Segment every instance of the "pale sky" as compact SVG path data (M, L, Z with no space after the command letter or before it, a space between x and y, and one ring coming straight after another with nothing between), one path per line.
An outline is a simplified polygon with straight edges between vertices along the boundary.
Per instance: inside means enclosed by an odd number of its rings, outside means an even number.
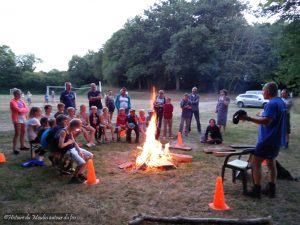
M42 70L47 72L52 69L67 70L69 61L73 55L83 56L90 50L97 51L111 37L113 33L121 29L127 20L141 14L158 0L0 0L0 45L8 45L16 55L32 53L37 57L42 59L43 63L37 65L36 71ZM255 8L261 0L250 0L251 3ZM247 21L255 21L255 18L247 15Z

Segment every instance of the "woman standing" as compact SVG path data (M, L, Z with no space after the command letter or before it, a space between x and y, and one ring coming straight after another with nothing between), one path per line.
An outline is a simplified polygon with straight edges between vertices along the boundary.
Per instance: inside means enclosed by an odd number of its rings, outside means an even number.
M217 118L217 124L219 127L221 132L222 125L225 134L225 130L227 121L228 107L230 102L230 98L227 96L228 92L227 90L223 89L221 90L220 91L220 96L219 96L216 108Z
M14 125L14 132L15 130L13 141L13 153L17 155L20 152L16 149L18 137L20 136L20 150L27 150L30 148L25 147L24 143L25 129L26 120L27 118L28 108L24 101L21 98L21 92L18 88L13 91L14 98L11 99L10 104L11 115L12 121Z

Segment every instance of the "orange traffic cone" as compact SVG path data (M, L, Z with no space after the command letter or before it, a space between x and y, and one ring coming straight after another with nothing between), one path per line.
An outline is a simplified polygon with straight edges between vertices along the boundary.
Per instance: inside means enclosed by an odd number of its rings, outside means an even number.
M99 183L99 179L96 179L95 171L94 168L92 159L89 159L88 162L88 166L87 181L86 179L85 184L92 185L97 184Z
M183 146L182 137L181 132L178 132L177 141L176 146Z
M6 159L4 153L0 153L0 163L5 163L6 161Z
M219 175L219 177L217 177L216 187L215 190L214 199L213 203L209 203L209 205L212 209L217 210L229 210L230 208L225 202L224 193L223 188L222 179Z
M121 130L120 133L120 137L125 137L126 135L126 130Z

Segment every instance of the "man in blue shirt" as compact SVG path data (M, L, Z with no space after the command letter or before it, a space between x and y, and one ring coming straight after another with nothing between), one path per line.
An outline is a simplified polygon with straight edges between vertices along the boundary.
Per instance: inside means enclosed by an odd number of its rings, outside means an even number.
M252 169L254 186L252 190L246 194L250 197L257 198L261 198L261 180L262 172L261 165L264 160L266 160L269 171L269 182L265 190L262 191L263 194L267 194L271 198L275 198L275 185L277 177L276 158L278 155L280 147L285 146L286 122L286 107L284 103L281 98L277 97L278 88L275 82L271 82L266 84L263 88L263 95L265 99L270 99L269 103L265 105L264 110L259 118L254 118L247 116L242 116L241 119L243 120L250 121L254 123L259 124L257 144L254 152L251 158Z
M60 102L64 103L65 105L65 114L66 112L69 107L74 107L72 108L76 109L76 104L75 99L76 101L76 95L72 90L72 84L70 82L66 82L66 89L65 91L61 93L60 98Z

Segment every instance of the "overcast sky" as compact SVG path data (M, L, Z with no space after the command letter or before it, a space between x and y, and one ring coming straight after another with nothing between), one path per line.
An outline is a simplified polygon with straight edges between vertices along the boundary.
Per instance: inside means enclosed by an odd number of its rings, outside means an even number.
M113 33L120 29L128 19L141 14L158 0L0 0L0 45L8 45L16 55L31 53L35 54L35 56L42 59L43 63L37 65L36 71L42 70L47 72L52 69L67 70L69 61L73 55L84 56L89 49L97 51L111 37ZM250 0L251 3L255 8L261 0ZM255 18L247 15L248 21L255 21Z

